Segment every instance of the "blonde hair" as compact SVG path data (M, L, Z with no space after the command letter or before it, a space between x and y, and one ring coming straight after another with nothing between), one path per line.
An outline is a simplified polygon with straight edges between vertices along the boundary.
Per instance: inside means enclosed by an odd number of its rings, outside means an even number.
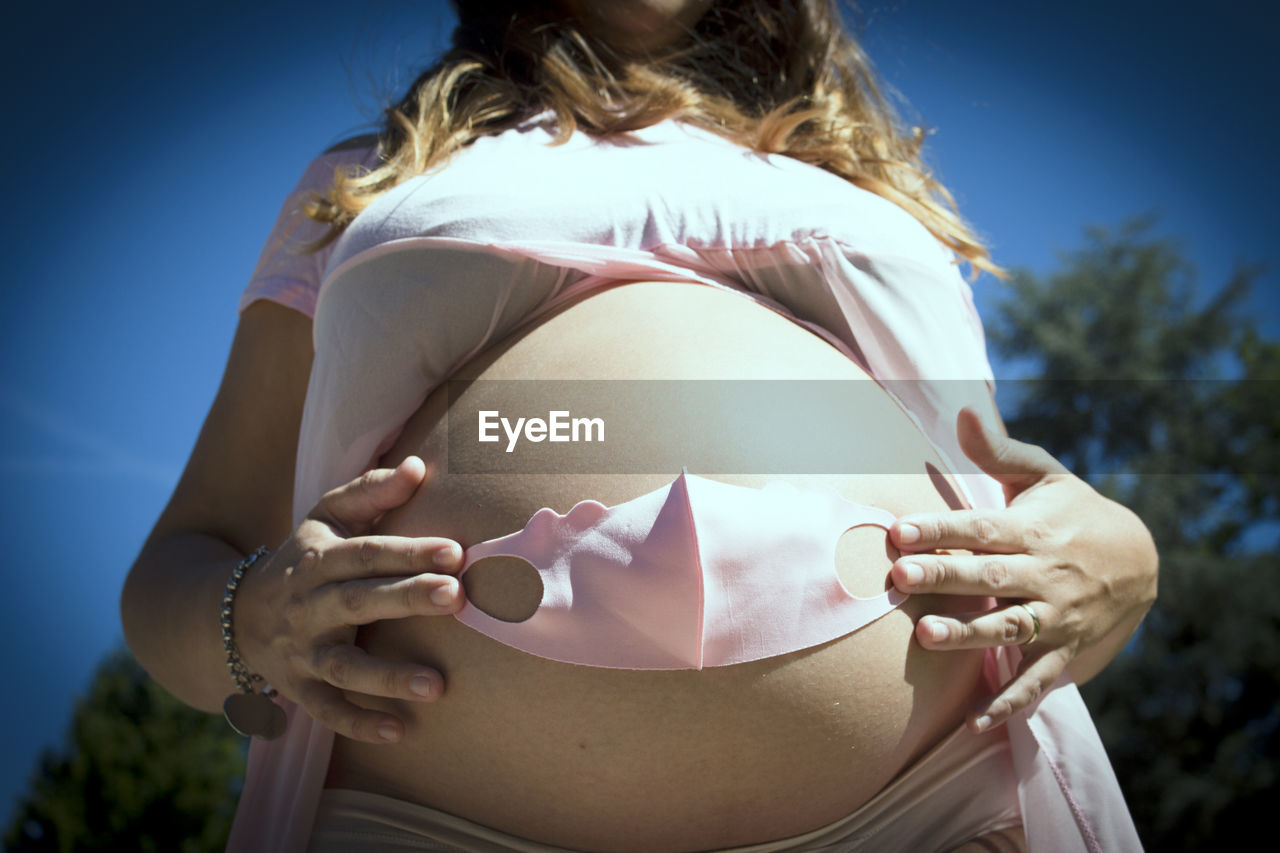
M553 0L541 4L512 0L454 0L460 18L448 52L413 83L402 101L388 109L379 142L381 165L371 170L339 170L328 196L314 200L307 213L330 226L325 245L377 197L407 179L443 165L450 156L481 136L497 134L549 109L555 114L556 144L566 141L576 129L603 135L635 130L675 117L711 131L758 152L782 154L823 168L904 208L942 242L977 269L1006 276L959 214L951 195L927 170L920 155L926 132L917 126L907 131L881 92L869 59L845 31L833 0L718 0L698 22L691 37L667 49L638 59L622 55L578 30Z

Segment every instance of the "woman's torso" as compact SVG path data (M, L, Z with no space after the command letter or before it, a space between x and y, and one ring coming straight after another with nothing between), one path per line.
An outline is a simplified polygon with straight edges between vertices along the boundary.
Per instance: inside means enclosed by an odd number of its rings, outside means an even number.
M969 603L916 598L853 634L817 647L751 663L694 671L633 671L574 666L517 652L446 617L383 622L362 629L359 641L371 654L429 663L445 673L446 694L431 705L385 702L408 720L406 740L393 747L337 740L327 785L367 790L429 805L517 835L569 847L598 850L669 850L723 847L794 835L820 826L856 809L960 722L978 687L982 652L931 655L912 642L913 618L940 605L964 610ZM688 283L630 283L592 294L524 333L491 348L462 371L479 380L521 379L706 380L816 379L868 381L864 371L828 344L781 316L732 293ZM517 530L543 505L563 512L584 498L615 505L670 481L673 471L645 474L445 474L435 476L407 506L388 515L379 528L386 533L448 536L468 545ZM865 409L857 421L841 425L842 439L864 450L867 467L821 480L849 500L901 513L945 509L957 501L925 471L947 467L911 421L884 392L858 395ZM458 440L459 424L446 418L447 394L442 386L416 412L384 459L388 464L415 452L432 465L460 470L496 448ZM843 539L836 559L841 580L858 596L881 593L893 555L878 528L860 528ZM733 442L711 433L702 451L728 464L720 470L759 471L762 450L798 440L772 426L765 435L739 434ZM497 386L498 404L515 412L545 411L549 405L537 382ZM645 455L666 458L669 449L637 441L621 449L631 470L644 470ZM777 478L812 486L814 478L713 475L726 482L755 487ZM620 381L616 411L626 413L634 385ZM786 566L777 566L777 596L788 596ZM637 419L662 417L647 409L632 412ZM502 598L500 582L482 592Z

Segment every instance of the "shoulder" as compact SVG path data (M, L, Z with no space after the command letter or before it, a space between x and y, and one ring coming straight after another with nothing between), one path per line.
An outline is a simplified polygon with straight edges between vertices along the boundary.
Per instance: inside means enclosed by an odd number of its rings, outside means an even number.
M330 188L334 181L335 170L353 166L373 169L379 162L378 136L374 134L366 134L345 139L327 148L307 164L293 194L314 192L322 194Z
M273 228L266 240L249 283L241 296L239 306L242 313L257 300L273 301L309 316L314 314L316 298L326 265L333 248L331 243L316 251L312 248L326 237L328 228L306 215L306 208L316 197L326 195L334 184L337 169L353 167L373 168L378 163L378 138L374 135L363 135L346 139L328 148L309 162L293 189L285 199Z
M338 142L323 151L320 157L336 157L349 156L357 154L363 155L376 150L380 137L374 133L368 133L351 137Z

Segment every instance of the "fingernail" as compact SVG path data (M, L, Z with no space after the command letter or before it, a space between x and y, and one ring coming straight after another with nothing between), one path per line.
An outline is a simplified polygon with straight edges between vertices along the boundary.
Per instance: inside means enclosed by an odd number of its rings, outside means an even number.
M423 697L429 697L431 690L431 679L425 676L418 676L411 679L410 686L411 690L416 694Z
M449 566L456 562L459 558L458 547L453 544L449 544L438 549L435 553L433 558L436 565L444 567Z
M975 722L975 726L979 732L984 732L991 726L993 721L991 716L987 715L984 715L977 718Z
M898 532L899 530L898 539L901 544L912 544L919 541L921 535L918 527L909 523L899 524Z
M447 606L453 603L456 594L453 583L445 583L440 586L431 592L430 597L433 604L440 606Z
M903 564L904 574L906 582L911 585L919 584L924 580L924 571L921 565L909 562Z
M394 741L398 739L398 733L395 727L389 724L382 724L377 730L379 737L388 742Z
M950 632L946 624L939 622L934 622L931 626L931 639L935 642L941 642L947 640Z

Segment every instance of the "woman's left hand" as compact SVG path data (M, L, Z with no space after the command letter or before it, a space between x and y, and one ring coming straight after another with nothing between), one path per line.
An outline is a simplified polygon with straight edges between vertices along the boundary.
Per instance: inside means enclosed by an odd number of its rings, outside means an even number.
M948 616L926 615L917 622L916 636L925 649L948 650L1023 645L1023 658L1012 680L968 714L969 725L980 731L998 725L1034 702L1067 668L1078 684L1090 679L1120 651L1156 598L1157 554L1148 529L1133 512L1096 492L1040 447L1016 441L987 429L975 412L965 408L956 422L961 445L970 460L1003 484L1008 507L903 516L891 528L892 541L902 552L890 575L901 592L991 596L1000 599L992 611ZM973 556L932 553L941 548L973 551Z

